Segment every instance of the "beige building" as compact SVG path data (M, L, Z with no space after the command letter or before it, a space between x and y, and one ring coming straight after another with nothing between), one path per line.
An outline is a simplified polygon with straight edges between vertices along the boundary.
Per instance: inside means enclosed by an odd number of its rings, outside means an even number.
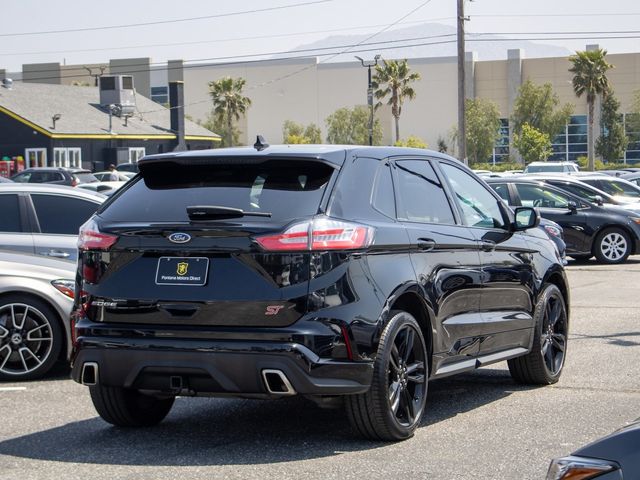
M229 64L184 64L178 60L169 62L165 67L153 64L149 58L112 60L103 66L105 73L126 73L134 75L137 90L159 103L166 103L168 80L184 80L186 113L196 120L206 120L213 106L207 89L209 82L225 76L246 78L245 94L251 98L252 105L240 123L241 141L246 144L252 144L257 134L262 134L271 144L283 141L282 129L284 121L289 120L304 124L316 123L326 136L325 119L338 108L366 104L367 72L358 61L339 63L322 63L315 58L260 61ZM473 53L467 53L467 96L491 99L498 105L503 121L503 136L494 150L493 161L500 161L509 157L509 131L508 120L520 85L527 79L539 84L550 82L562 103L569 102L575 105L574 114L564 133L554 140L555 158L572 160L586 153L586 98L576 98L573 92L568 57L527 59L523 50L508 50L506 60L478 61ZM437 148L439 138L444 139L452 154L453 143L449 137L451 129L457 122L457 59L453 57L408 59L411 69L421 74L421 80L415 84L416 98L404 104L400 122L401 137L418 136L427 142L431 148ZM616 67L607 74L621 104L622 114L630 113L634 92L640 89L640 53L608 54L607 60ZM23 65L23 81L61 83L80 80L89 83L100 69L101 65L77 66L61 66L57 64ZM384 134L383 143L392 144L394 124L390 109L384 106L375 113L382 125ZM640 161L640 138L633 138L625 158L630 161ZM590 44L587 49L598 47Z

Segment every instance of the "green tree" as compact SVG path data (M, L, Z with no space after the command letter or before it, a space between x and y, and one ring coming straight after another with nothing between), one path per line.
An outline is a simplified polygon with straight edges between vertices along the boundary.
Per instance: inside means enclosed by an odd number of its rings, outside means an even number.
M514 133L520 133L522 128L525 123L541 132L545 133L552 139L562 131L569 120L575 106L571 104L560 105L559 97L553 90L551 83L546 83L542 85L537 85L528 79L520 88L514 103L514 110L511 118L514 125Z
M243 116L251 104L251 100L247 97L243 96L242 91L247 80L240 78L224 77L216 81L209 82L209 92L211 96L213 104L213 111L216 121L226 123L225 136L227 146L232 146L236 143L233 136L234 125L233 122L239 120L242 114Z
M414 99L416 94L411 84L421 78L419 73L415 72L411 72L406 59L401 61L391 60L383 60L383 64L375 66L375 73L372 79L372 85L375 97L378 101L375 107L376 109L380 107L384 99L388 97L387 104L391 106L391 110L395 121L395 141L400 140L399 120L405 99Z
M588 108L588 169L594 171L594 137L593 132L594 110L595 103L597 96L602 94L609 89L609 83L605 72L614 67L605 60L607 51L602 49L588 51L577 51L575 55L570 56L569 59L572 65L569 71L574 74L572 81L574 91L577 97L586 96Z
M204 122L197 122L203 127L221 136L221 141L217 143L217 146L222 148L240 144L240 130L233 125L230 132L227 130L228 126L225 118L217 116L212 112ZM231 143L228 142L229 134L231 132Z
M345 107L338 109L325 120L327 127L327 142L331 144L368 145L369 133L369 122L370 110L365 106L356 106L352 109ZM379 120L375 118L373 132L373 145L380 145L382 140L382 131Z
M534 161L546 161L548 157L552 154L551 140L549 135L526 123L521 126L520 133L514 133L514 144L522 156L526 163L530 163Z
M501 127L499 110L496 104L488 100L480 98L466 100L466 113L465 111L467 153L471 163L477 163L486 161L492 154L494 145L500 137L500 127Z
M318 144L322 143L321 136L321 132L319 127L313 123L310 124L306 127L293 121L286 120L283 125L283 142L286 144Z
M629 140L625 134L624 127L621 121L621 114L619 113L620 103L615 96L613 90L609 89L604 92L601 113L601 120L602 134L596 141L595 152L609 162L614 162L624 157Z
M402 139L394 143L394 146L406 147L417 148L428 149L428 144L424 140L419 137L411 135L405 139Z

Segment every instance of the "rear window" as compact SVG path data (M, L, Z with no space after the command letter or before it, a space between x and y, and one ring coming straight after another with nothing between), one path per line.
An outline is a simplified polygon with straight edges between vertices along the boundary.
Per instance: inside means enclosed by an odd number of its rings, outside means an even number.
M188 222L187 206L217 206L238 208L246 212L271 213L271 220L280 221L316 214L334 169L330 166L319 162L302 160L271 160L259 163L180 165L169 162L164 165L148 165L143 176L113 201L107 204L101 214L106 221L131 221Z
M89 183L98 181L97 177L96 177L91 173L75 173L74 175L77 179L79 183Z

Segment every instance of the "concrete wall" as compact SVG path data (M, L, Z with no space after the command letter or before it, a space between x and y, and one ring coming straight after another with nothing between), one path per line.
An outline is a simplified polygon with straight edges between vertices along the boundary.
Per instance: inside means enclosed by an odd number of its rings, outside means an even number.
M26 64L22 66L22 81L29 83L36 83L57 84L61 84L61 71L59 63L38 63L34 64Z

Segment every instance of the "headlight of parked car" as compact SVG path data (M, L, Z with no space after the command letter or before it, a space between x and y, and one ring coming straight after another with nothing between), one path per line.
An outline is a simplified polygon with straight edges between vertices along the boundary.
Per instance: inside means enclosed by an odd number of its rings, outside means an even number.
M605 473L611 472L620 469L615 463L603 460L573 456L569 456L555 459L551 462L546 479L549 480L586 480L595 478Z

